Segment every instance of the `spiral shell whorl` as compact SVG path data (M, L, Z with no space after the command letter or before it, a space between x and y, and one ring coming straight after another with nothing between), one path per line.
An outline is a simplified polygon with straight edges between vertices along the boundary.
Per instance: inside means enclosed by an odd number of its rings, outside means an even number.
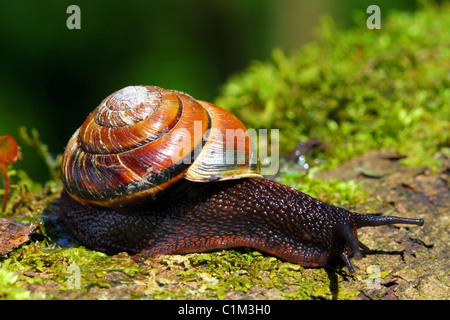
M163 92L154 87L134 86L129 86L110 95L90 114L80 129L79 142L86 151L93 154L115 154L134 149L157 139L174 127L181 116L181 108L179 99L169 92Z
M160 92L147 90L148 88L140 86L128 86L107 97L96 110L94 116L95 122L104 127L119 127L130 126L151 116L162 102L162 95Z

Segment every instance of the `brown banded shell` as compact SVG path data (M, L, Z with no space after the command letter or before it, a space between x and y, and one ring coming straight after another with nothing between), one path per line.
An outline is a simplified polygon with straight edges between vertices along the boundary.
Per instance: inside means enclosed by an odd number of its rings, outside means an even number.
M200 182L234 179L248 177L260 177L256 159L256 154L244 126L236 117L224 110L210 103L198 101L183 93L150 86L128 86L110 95L91 113L69 141L64 153L62 163L62 177L66 190L75 200L86 205L118 208L138 202L140 199L157 198L159 192L168 190L183 179Z

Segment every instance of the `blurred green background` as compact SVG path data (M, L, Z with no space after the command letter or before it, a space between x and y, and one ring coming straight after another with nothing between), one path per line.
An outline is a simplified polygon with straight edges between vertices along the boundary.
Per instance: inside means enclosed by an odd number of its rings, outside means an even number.
M314 39L314 31L323 15L330 15L340 27L352 27L355 12L366 12L367 6L375 4L381 7L382 18L391 10L416 10L417 2L410 0L385 1L341 0L194 0L146 1L126 0L112 1L0 0L0 135L12 135L20 144L24 160L14 167L24 169L33 180L44 182L50 177L44 162L18 135L18 127L36 128L52 154L62 153L67 141L88 115L107 95L127 85L139 84L154 85L186 92L199 99L213 101L220 93L221 87L231 75L244 69L254 60L267 61L274 47L286 50L297 48ZM74 4L81 8L81 30L70 30L66 27L67 7Z

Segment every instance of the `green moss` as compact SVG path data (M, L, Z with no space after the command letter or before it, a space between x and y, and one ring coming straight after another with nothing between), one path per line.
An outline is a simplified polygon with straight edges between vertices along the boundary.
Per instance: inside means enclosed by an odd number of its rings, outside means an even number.
M0 267L0 300L19 300L30 299L31 295L29 291L22 287L22 285L17 282L18 275L13 272L8 271L5 269Z
M274 257L266 256L256 251L246 250L242 251L236 250L223 250L225 251L193 255L189 257L188 268L178 273L181 285L180 290L174 291L166 287L152 294L151 298L158 299L193 299L197 298L230 299L237 299L242 294L251 294L259 298L274 299L282 298L287 299L354 299L359 292L355 292L339 289L339 282L341 281L334 271L330 272L334 276L330 277L328 272L323 269L305 269L299 265L281 261Z
M223 88L223 94L215 102L233 112L250 128L280 129L280 147L282 152L287 153L300 141L319 136L328 147L324 154L325 161L318 166L323 169L333 167L370 149L390 148L408 156L402 161L409 165L424 165L433 168L442 164L440 153L449 154L450 138L450 47L447 42L450 37L450 5L447 1L439 8L427 3L423 9L413 13L392 12L383 22L381 30L368 30L365 23L366 15L362 13L355 17L357 27L348 31L339 30L330 18L323 19L319 32L319 40L289 54L278 49L273 51L272 62L255 62L248 69L232 78Z
M309 174L305 175L299 171L289 170L285 172L280 180L281 183L291 186L311 196L327 203L332 203L335 205L343 207L349 207L365 203L367 199L367 194L360 184L354 181L343 181L336 179L331 179L326 181L318 178L314 174L317 170L317 168L313 168Z
M87 249L81 246L76 248L69 247L65 248L49 248L31 243L32 244L23 245L20 250L13 251L7 258L0 260L0 270L5 270L8 272L20 271L20 274L14 279L29 284L41 284L53 282L63 291L68 290L75 290L80 294L85 294L93 287L105 288L113 286L120 282L121 283L132 282L136 274L148 274L147 270L141 267L128 256L108 256L100 252ZM78 277L79 283L71 286L69 283L72 275ZM52 298L52 296L46 296L46 298Z

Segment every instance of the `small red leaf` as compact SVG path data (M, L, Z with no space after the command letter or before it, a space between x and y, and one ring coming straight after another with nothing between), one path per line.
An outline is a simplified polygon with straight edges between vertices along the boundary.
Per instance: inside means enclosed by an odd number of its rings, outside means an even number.
M18 146L14 138L10 136L0 136L0 172L5 182L5 191L4 200L3 204L2 211L5 211L8 198L9 194L9 180L7 174L7 165L12 162L16 162L18 158L22 159Z

